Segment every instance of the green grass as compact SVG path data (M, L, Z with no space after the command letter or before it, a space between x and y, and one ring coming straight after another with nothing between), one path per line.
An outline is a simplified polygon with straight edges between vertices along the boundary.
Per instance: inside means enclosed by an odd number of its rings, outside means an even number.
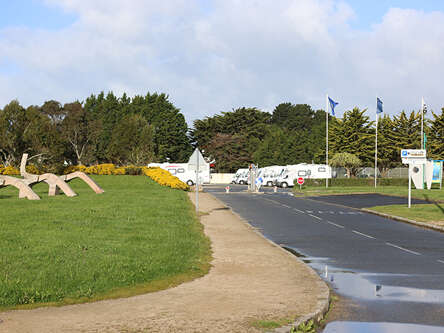
M211 254L209 240L204 236L202 227L185 192L162 187L144 176L94 176L95 181L106 191L98 196L80 180L74 180L70 184L78 196L71 199L63 195L47 197L47 184L38 184L33 188L43 200L33 201L18 198L18 191L9 187L0 189L0 308L5 309L35 306L43 303L59 305L102 299L128 296L166 288L208 273Z
M379 206L369 208L369 209L383 213L406 218L417 221L424 222L429 222L431 221L440 222L440 221L444 222L444 204L440 204L436 204L416 205L412 205L410 209L405 205L401 205Z
M378 186L376 189L371 186L359 186L337 187L331 187L327 188L323 187L303 187L301 192L299 186L295 186L293 190L295 194L302 194L307 196L326 195L342 194L365 193L378 193L382 194L407 197L408 195L408 186ZM416 198L426 200L444 202L444 189L433 188L432 190L422 190L412 189L412 198Z

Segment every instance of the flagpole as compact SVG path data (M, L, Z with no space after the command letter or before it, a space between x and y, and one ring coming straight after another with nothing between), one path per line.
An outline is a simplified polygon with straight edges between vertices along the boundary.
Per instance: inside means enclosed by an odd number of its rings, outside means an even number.
M422 96L421 111L421 148L419 149L424 149L424 144L423 139L424 141L423 126L423 121L424 115L423 117L424 109L424 99Z
M328 115L329 111L328 106L328 93L326 96L326 167L328 171L328 168L328 133ZM326 188L328 188L328 173L327 171L326 180Z
M377 186L377 150L378 146L377 145L378 127L378 110L376 107L376 114L375 112L376 120L376 128L375 145L375 179L375 189Z

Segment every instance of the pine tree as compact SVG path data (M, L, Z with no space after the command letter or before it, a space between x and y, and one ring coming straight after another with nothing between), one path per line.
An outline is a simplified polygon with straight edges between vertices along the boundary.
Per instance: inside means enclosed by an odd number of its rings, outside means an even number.
M430 152L430 157L436 159L444 159L444 108L442 108L440 115L432 112L434 119L431 123L430 131L429 129L428 134L429 140L428 143L428 152Z
M364 166L368 166L374 163L374 128L370 128L374 123L369 121L369 117L364 115L367 109L361 110L356 107L352 110L344 113L343 119L336 119L329 123L329 160L334 154L344 152L355 155L357 157L361 160Z

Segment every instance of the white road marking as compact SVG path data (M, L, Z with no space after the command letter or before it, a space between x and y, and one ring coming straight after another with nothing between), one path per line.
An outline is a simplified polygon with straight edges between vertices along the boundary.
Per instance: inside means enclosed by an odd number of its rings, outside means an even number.
M296 208L294 208L292 209L296 211L304 214L305 212Z
M290 208L291 210L291 207L285 204L283 204L281 205L287 208Z
M345 228L343 225L337 224L333 222L329 221L326 222L337 227L341 228Z
M440 260L436 260L439 262L444 264L444 261Z
M319 217L311 214L307 214L310 216L319 220L321 220L323 219Z
M369 235L359 232L355 230L352 230L353 233L369 238L373 239L377 239Z
M404 248L393 244L391 243L386 242L386 245L394 247L407 252L413 254L417 255L421 255L420 253L410 250Z
M310 210L306 210L306 213L312 213L314 212Z

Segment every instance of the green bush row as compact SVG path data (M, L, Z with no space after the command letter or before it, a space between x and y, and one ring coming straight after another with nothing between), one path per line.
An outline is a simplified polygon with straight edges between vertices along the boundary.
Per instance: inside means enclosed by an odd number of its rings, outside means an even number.
M335 186L339 187L360 186L374 186L374 179L358 178L334 178L329 180L329 186L335 187ZM377 180L378 185L383 186L408 186L408 178L381 178ZM312 187L321 186L325 186L325 180L321 179L306 179L303 186Z

